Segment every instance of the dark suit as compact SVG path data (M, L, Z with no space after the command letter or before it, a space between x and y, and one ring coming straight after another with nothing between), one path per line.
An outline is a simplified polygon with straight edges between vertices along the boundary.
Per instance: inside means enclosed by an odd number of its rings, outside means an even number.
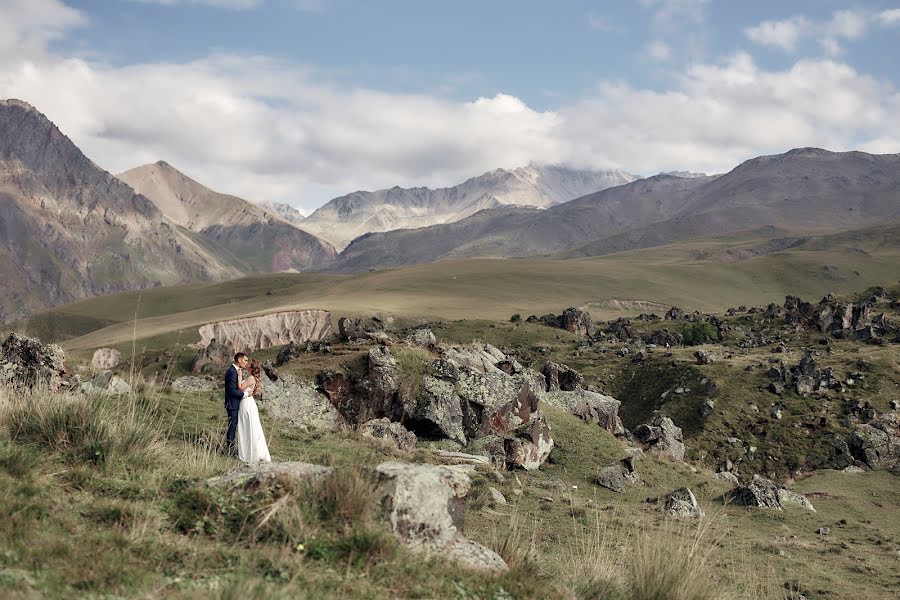
M228 417L228 428L226 436L226 444L229 451L235 450L235 441L240 403L244 396L243 392L238 387L238 372L233 364L225 373L225 407Z

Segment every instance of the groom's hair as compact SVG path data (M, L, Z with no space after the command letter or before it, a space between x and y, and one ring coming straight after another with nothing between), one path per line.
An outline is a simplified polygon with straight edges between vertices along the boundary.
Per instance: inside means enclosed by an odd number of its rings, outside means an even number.
M244 353L240 352L234 356L234 362L236 363L242 358L248 356Z

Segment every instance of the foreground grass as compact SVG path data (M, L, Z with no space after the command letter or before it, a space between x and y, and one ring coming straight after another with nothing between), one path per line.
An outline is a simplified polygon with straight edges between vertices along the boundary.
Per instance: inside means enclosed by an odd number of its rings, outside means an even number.
M305 460L348 467L315 488L283 482L234 494L195 486L193 482L221 473L236 464L216 452L222 418L218 397L165 395L144 384L140 394L115 400L103 397L71 398L46 394L1 396L0 403L0 590L4 597L118 596L122 597L325 598L789 598L802 590L807 597L890 597L889 590L896 589L897 509L900 504L891 476L827 474L802 481L800 489L813 495L819 514L790 510L777 514L736 510L720 505L721 486L701 472L647 458L638 467L645 484L619 496L591 484L597 468L622 457L623 447L609 435L560 411L548 410L557 444L550 463L536 473L511 473L498 482L489 471L477 471L469 501L467 535L500 551L512 567L508 576L491 577L462 570L444 561L407 553L377 523L370 485L355 467L390 459L436 461L426 448L407 455L348 433L299 432L263 418L275 460ZM711 517L697 523L667 520L642 500L686 484L693 488ZM492 505L487 487L496 486L511 500L508 506ZM821 538L813 532L821 524L838 530L834 539Z

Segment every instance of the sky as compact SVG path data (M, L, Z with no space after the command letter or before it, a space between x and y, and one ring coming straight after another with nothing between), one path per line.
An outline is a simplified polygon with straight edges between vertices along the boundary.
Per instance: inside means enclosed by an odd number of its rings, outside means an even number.
M641 176L675 170L724 173L746 159L806 146L885 153L900 153L900 1L718 0L391 0L0 0L0 97L24 99L49 117L97 164L114 173L162 159L211 188L254 201L284 201L308 213L334 197L360 189L452 185L495 168L515 168L532 162L586 168L619 168Z

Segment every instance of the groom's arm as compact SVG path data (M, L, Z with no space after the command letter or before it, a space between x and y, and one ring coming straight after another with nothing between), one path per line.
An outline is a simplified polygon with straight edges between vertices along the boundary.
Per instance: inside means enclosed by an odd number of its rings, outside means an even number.
M226 386L226 394L229 399L241 399L244 397L244 393L238 388L238 376L236 371L232 372L231 368L226 374L225 388Z

